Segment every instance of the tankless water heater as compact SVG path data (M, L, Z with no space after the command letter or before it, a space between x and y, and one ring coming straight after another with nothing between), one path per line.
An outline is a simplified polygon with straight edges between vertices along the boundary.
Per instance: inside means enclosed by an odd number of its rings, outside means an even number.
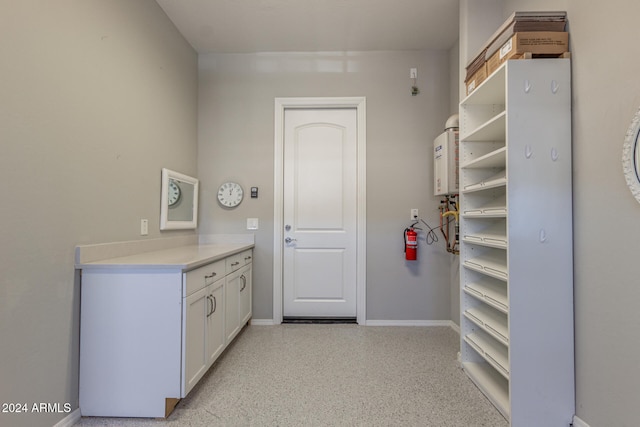
M434 163L434 195L439 195L456 194L459 190L459 149L458 116L454 115L447 120L447 127L444 133L440 134L434 141L433 147Z

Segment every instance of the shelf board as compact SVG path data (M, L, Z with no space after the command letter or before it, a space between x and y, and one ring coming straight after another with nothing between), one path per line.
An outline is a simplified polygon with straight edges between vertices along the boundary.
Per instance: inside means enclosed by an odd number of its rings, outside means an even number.
M497 311L492 308L484 306L480 306L478 307L470 308L464 311L464 316L502 344L508 347L509 341L508 323L506 315Z
M473 213L465 213L461 215L462 217L467 218L492 218L497 219L502 218L506 218L507 216L506 212L504 213L489 214L477 213L471 212Z
M485 229L479 232L473 232L463 233L461 237L464 242L490 247L502 249L507 249L508 243L506 232L504 225L496 224L493 226Z
M506 281L508 278L506 252L502 254L498 253L481 255L464 261L463 263L464 267L474 270L495 278Z
M509 366L508 351L506 347L489 336L480 332L479 332L469 334L464 337L465 342L468 344L506 379L509 380Z
M464 186L463 193L468 193L500 187L505 187L507 183L506 170L503 170L492 176L484 179L478 182Z
M480 142L501 141L505 141L506 137L506 111L501 111L501 112L466 135L460 138L461 142Z
M502 195L488 202L481 206L476 208L472 207L467 207L462 209L462 213L464 216L475 217L503 217L507 215L506 195Z
M462 365L464 370L468 376L496 407L508 421L510 417L509 385L507 380L494 369L485 362L479 363L464 362Z
M475 234L473 235L463 236L462 240L467 243L475 244L481 246L490 247L498 249L507 249L507 245L506 236L490 235L485 235Z
M473 160L467 162L460 167L464 169L491 168L505 168L506 162L506 147L501 147L501 148L486 154Z
M492 279L487 279L485 280L477 280L473 282L467 283L463 289L466 293L502 312L508 314L509 307L506 284L499 285L490 281Z

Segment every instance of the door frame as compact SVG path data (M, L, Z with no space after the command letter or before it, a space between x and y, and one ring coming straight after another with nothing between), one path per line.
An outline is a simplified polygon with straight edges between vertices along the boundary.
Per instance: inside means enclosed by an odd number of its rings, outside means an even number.
M284 117L286 109L352 108L356 108L357 161L357 224L356 231L357 235L356 252L356 320L358 324L364 325L366 321L366 97L296 97L294 98L275 98L274 157L274 231L273 254L273 324L281 324L283 319L283 263L284 211L283 207L284 185Z

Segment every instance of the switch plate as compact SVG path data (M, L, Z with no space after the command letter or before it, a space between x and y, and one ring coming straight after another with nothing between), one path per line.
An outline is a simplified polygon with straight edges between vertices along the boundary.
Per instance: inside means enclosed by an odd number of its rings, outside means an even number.
M250 230L257 230L259 226L259 222L258 218L247 218L247 229Z
M410 71L410 78L413 79L417 79L417 68L411 68Z
M411 209L410 216L411 214L410 220L417 220L419 215L419 210L417 209Z
M148 219L141 219L140 226L140 235L144 236L148 235Z

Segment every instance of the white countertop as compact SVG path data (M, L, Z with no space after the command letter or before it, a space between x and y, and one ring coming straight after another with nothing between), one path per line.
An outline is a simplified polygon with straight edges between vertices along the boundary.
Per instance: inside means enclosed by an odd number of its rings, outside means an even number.
M90 269L120 268L169 269L173 269L190 270L206 264L235 254L254 247L254 243L217 243L219 244L193 245L181 246L168 249L147 252L143 252L127 256L110 258L101 260L83 263L77 263L76 268L85 270Z

